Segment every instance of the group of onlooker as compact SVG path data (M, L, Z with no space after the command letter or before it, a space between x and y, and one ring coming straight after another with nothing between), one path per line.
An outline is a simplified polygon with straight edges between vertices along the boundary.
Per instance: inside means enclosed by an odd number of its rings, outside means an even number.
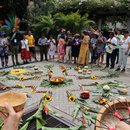
M122 31L118 29L114 32L110 32L109 34L109 38L107 39L104 35L102 31L92 31L94 30L87 31L83 31L81 35L77 33L73 35L70 31L65 32L67 31L65 29L61 29L60 32L55 40L51 34L48 39L43 32L41 36L38 40L37 45L39 46L40 52L40 61L43 61L43 55L45 55L45 60L48 61L48 57L49 55L49 60L54 60L56 51L57 51L58 55L58 62L62 62L65 63L69 60L70 62L74 61L74 64L78 63L80 65L88 65L89 61L89 56L91 60L90 64L97 64L98 66L104 62L104 54L106 54L106 64L105 68L111 67L109 68L112 69L115 67L115 64L118 64L117 71L121 69L121 65L124 72L126 67L128 54L130 47L130 39L129 32L127 31L120 32ZM13 65L19 65L18 57L19 47L20 46L21 53L21 57L23 61L23 63L26 63L31 62L31 57L33 57L37 62L36 51L36 44L35 39L31 32L32 31L28 31L26 35L24 33L21 39L19 37L19 33L17 29L13 28L9 38L5 37L5 33L3 30L0 34L0 54L2 67L4 67L8 66L9 44L10 46L11 53Z
M111 67L110 68L110 69L114 69L115 68L115 64L118 64L118 68L115 70L118 71L121 69L122 72L125 71L126 67L128 54L130 49L130 39L129 32L125 30L122 33L119 29L114 32L110 32L109 34L109 38L108 39L104 36L102 31L83 31L82 35L76 34L74 36L68 31L66 35L64 28L58 36L58 61L66 63L67 59L71 59L69 60L72 61L72 57L74 57L74 63L78 63L80 65L88 65L90 55L91 53L91 64L97 64L98 66L104 62L104 54L106 54L106 64L105 68ZM121 68L122 65L122 70Z

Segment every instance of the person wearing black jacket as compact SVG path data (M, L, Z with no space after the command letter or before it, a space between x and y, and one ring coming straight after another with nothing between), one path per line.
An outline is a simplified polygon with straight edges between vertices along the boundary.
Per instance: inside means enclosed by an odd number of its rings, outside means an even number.
M71 53L71 47L73 43L73 36L71 32L70 35L69 33L66 39L66 41L65 48L66 46L66 51L64 59L64 63L66 63L69 58L70 62L72 59L71 55L72 51Z
M15 28L13 28L11 34L10 35L10 39L11 45L10 43L11 50L11 54L12 58L13 66L15 65L19 65L18 58L19 44L20 41L19 36L18 30ZM16 59L16 63L15 61ZM14 59L14 57L15 57L15 58Z

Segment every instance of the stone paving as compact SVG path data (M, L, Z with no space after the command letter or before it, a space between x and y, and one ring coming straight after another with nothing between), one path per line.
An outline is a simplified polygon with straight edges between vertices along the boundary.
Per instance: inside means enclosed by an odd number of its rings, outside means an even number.
M61 88L55 88L43 87L39 87L40 84L43 78L49 78L47 77L43 77L39 80L35 80L17 81L11 81L3 82L6 86L18 84L33 86L37 86L37 90L39 90L52 91L53 95L52 95L53 97L52 102L49 104L54 107L54 110L58 111L64 118L76 124L81 124L78 120L74 121L72 120L71 115L74 107L74 103L69 102L66 94L66 90L71 90L73 94L78 98L81 91L79 86L81 83L88 84L93 83L94 81L90 79L81 80L77 80L76 77L70 76L66 77L68 78L72 78L73 80L73 85L68 86ZM36 94L38 93L33 94L31 93L31 89L29 88L25 88L23 89L14 89L15 91L22 92L28 92L31 97L27 99L26 109L28 110L32 107L37 105L39 103L40 99L42 96L42 94ZM55 62L48 62L45 61L41 62L33 63L26 65L34 65L39 67L40 68L44 66L44 65L48 65L53 64L54 66L54 72L53 76L63 76L62 72L59 66L63 64ZM99 81L100 83L115 80L115 79L121 81L122 81L128 85L129 85L130 81L130 57L128 60L128 66L127 72L123 74L118 78L109 79L97 80L95 81L97 82ZM67 67L73 67L67 72L70 74L75 74L80 75L73 69L76 66L72 64L66 64ZM98 71L93 71L92 75L98 75L100 76L108 74L104 71L100 71L100 70ZM94 89L94 87L83 87L84 90L89 90ZM94 95L91 95L90 100L89 98L88 103L92 103L92 97L94 97ZM130 86L128 94L129 92L128 98L130 98ZM11 67L12 68L8 68L5 70L10 70L13 68ZM45 74L47 70L45 68L44 70ZM11 64L11 60L10 63L8 64ZM115 98L114 96L113 98ZM91 129L93 129L92 127Z

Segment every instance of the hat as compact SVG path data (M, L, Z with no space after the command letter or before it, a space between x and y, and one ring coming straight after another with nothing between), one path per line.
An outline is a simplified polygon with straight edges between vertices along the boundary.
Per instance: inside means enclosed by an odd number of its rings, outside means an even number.
M79 36L81 35L77 33L73 36Z
M1 35L5 35L6 34L5 31L1 31L0 34Z
M100 34L96 31L91 33L93 34L91 35L98 35Z

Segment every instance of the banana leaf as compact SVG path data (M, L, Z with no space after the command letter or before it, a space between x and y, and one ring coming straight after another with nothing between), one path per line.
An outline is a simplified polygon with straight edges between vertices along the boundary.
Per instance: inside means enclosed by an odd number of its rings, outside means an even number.
M77 116L78 116L80 108L80 105L77 103L76 102L73 113L72 114L72 115L75 120Z
M32 120L36 120L36 124L37 130L40 128L42 128L42 126L46 125L46 121L42 118L42 111L43 109L45 104L41 103L38 110L37 110L35 114L30 117L26 120L24 125L19 129L22 130L26 130L27 129L29 124Z
M17 69L25 69L34 68L36 66L34 65L30 65L26 66L15 66L12 68Z
M9 71L0 71L0 76L4 76L9 74Z
M2 129L3 123L2 119L0 117L0 130Z
M53 69L54 65L45 65L44 67L49 70Z

